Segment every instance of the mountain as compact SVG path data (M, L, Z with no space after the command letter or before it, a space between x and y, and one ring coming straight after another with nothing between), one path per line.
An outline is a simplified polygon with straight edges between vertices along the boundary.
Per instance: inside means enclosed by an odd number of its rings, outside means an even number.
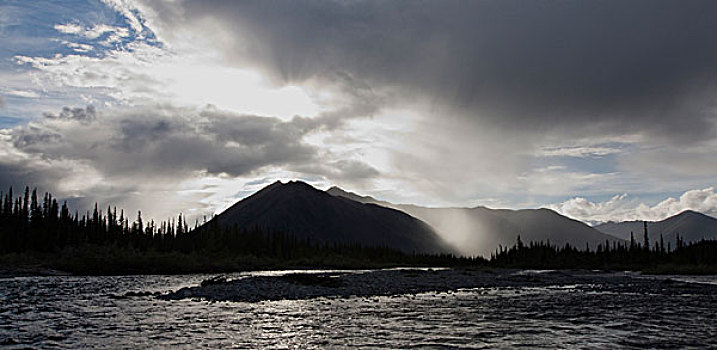
M409 253L442 253L453 252L427 224L401 211L372 204L362 203L341 197L332 196L303 182L292 181L287 183L275 182L252 195L238 202L214 218L220 227L237 227L247 229L258 227L266 231L277 231L294 235L300 239L309 238L312 242L345 244L354 243L370 246L386 246Z
M357 202L366 203L376 204L380 205L385 206L384 204L390 204L392 203L380 201L370 196L362 196L355 193L346 191L336 186L333 186L328 189L325 192L333 196L341 197L345 198L350 199Z
M568 218L548 209L526 209L520 210L492 209L484 207L466 208L431 208L412 205L395 204L345 191L337 187L331 187L326 193L364 203L371 203L403 211L420 219L432 226L441 237L463 254L488 256L500 246L513 246L519 234L523 242L537 241L548 241L552 244L563 245L567 243L582 248L587 244L594 250L598 244L620 240L615 237L601 232L579 221Z
M694 242L703 239L717 239L717 219L691 210L687 210L661 221L648 221L648 237L652 243L659 241L662 234L665 244L670 241L674 248L677 233L687 242ZM594 227L604 233L620 238L630 240L630 233L634 232L634 238L639 242L643 242L644 230L643 221L628 221L624 222L610 222Z

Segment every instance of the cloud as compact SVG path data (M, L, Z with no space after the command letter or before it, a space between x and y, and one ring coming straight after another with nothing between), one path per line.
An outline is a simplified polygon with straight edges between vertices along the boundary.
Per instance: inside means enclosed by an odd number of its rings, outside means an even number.
M548 157L572 157L583 158L600 157L608 155L621 153L620 148L587 146L585 147L565 147L545 148L541 149L538 153L539 156Z
M305 89L294 86L277 87L267 86L260 75L250 70L227 67L213 59L196 52L178 54L149 43L131 42L120 48L106 51L99 57L85 54L81 50L72 54L49 57L16 55L13 59L17 65L34 69L36 73L34 79L42 90L59 93L71 90L86 97L89 103L123 104L139 106L158 102L191 107L213 104L223 108L245 113L278 116L288 120L295 115L314 116L321 111ZM359 109L364 100L358 98L339 102L336 98L331 108L323 108L327 118L331 114L343 117L368 112ZM336 89L327 83L319 88L324 93L331 93Z
M298 117L285 121L278 118L238 114L209 107L201 109L168 107L97 110L91 106L84 108L64 108L58 113L45 113L44 119L5 130L0 159L8 177L0 178L0 186L17 185L20 178L30 184L61 191L60 195L75 195L111 198L126 202L119 193L143 193L149 196L159 196L157 192L177 191L186 180L216 177L232 179L252 176L257 173L279 169L314 176L318 179L336 179L360 181L377 176L379 172L360 161L335 159L304 141L305 136L327 127L318 120ZM79 184L77 179L85 179L76 187L68 188L67 183Z
M689 190L683 193L679 198L669 197L652 206L630 198L627 194L617 195L604 202L592 202L582 197L575 197L564 202L545 206L564 215L583 221L597 223L611 221L623 221L640 220L659 221L687 210L692 210L717 217L717 194L712 186L704 189Z
M91 45L87 44L78 43L63 41L64 44L68 47L79 53L86 53L91 51L95 48Z
M79 35L84 31L83 27L77 24L73 23L68 23L64 24L56 24L54 27L57 31L62 33Z
M120 37L128 37L129 33L128 29L124 27L107 25L105 24L98 24L88 27L83 27L77 24L71 23L65 24L58 24L53 27L60 33L76 35L90 39L96 39L108 33Z
M6 102L4 97L2 96L0 96L0 108L4 108L6 106Z
M716 6L702 2L639 1L628 3L549 3L448 1L443 3L385 2L378 1L277 3L265 2L187 1L171 3L141 2L134 7L170 48L214 52L225 66L259 71L272 86L301 86L320 107L334 110L332 119L344 124L351 114L335 105L361 106L356 114L382 120L364 124L374 126L374 135L352 135L354 143L330 145L332 153L363 143L363 162L378 170L386 184L406 190L423 203L472 203L474 198L528 195L559 197L583 191L590 194L629 190L648 191L647 186L670 192L705 184L688 173L679 183L637 166L651 167L655 164L631 161L659 146L667 152L699 146L708 153L717 149L711 142L717 135L714 92L717 80L717 39L712 35L717 26L707 14ZM697 166L697 173L717 176L715 167L694 162L685 165L684 173ZM380 123L401 120L402 130L384 131ZM323 87L329 86L334 98L321 99ZM566 166L563 171L543 171L552 166ZM683 160L703 151L683 152ZM407 122L396 110L412 115Z
M145 60L155 61L162 58L162 51L143 42L129 45L135 51L129 51L122 49L110 51L108 56L100 57L85 56L80 54L62 55L55 55L54 57L28 56L19 55L12 57L18 65L31 67L42 74L37 74L35 80L41 88L54 92L75 89L98 100L106 100L110 99L121 103L131 100L139 103L148 100L152 97L160 99L167 94L162 94L159 87L163 84L153 76L146 73L149 69Z
M11 90L6 93L9 95L25 98L37 98L40 96L35 91L27 90Z
M96 111L93 106L89 106L85 108L74 108L64 107L61 112L57 114L49 113L44 113L43 116L49 119L54 119L73 120L83 122L90 122L95 119L96 115Z
M17 129L1 129L0 134L0 185L3 191L9 187L21 188L29 185L38 187L42 189L58 191L67 197L75 195L77 189L89 187L97 183L98 177L96 171L83 160L61 159L48 159L41 154L25 151L17 145ZM33 140L38 142L44 139L53 138L48 134L42 135L38 134Z
M647 147L620 159L620 166L627 171L645 178L659 178L663 180L680 182L681 178L691 182L697 179L711 183L717 170L717 164L713 161L715 152L717 148L717 139L692 147L666 147L662 145L656 145L652 147Z
M717 152L715 90L717 79L717 24L708 16L716 5L703 2L638 1L627 3L529 3L513 1L382 2L378 1L275 3L269 2L105 0L96 10L81 15L58 5L48 9L42 22L50 37L25 42L44 44L6 50L15 66L1 73L10 107L4 114L35 121L10 131L11 146L37 164L51 162L60 170L72 162L86 166L93 179L106 179L112 186L93 185L93 192L108 198L113 192L169 192L215 180L223 190L249 183L253 177L297 177L318 182L360 187L365 193L401 190L392 198L432 205L474 205L479 198L500 198L506 206L534 206L578 195L588 196L621 193L664 193L711 186L717 170L710 156ZM35 91L47 98L27 100L7 91ZM217 200L216 196L201 192L200 203ZM92 114L85 108L60 108L88 104L98 107Z
M64 108L59 114L45 113L45 120L14 129L12 134L14 146L25 152L39 154L48 159L65 159L90 160L93 166L107 177L120 176L162 176L182 178L195 171L203 171L212 174L225 173L234 176L242 175L267 165L279 165L312 161L316 150L302 143L302 137L319 125L306 123L298 118L285 123L276 118L242 115L210 110L177 109L169 107L153 109L140 109L100 114L91 106L86 108Z
M457 109L466 119L493 123L505 129L560 132L570 134L642 132L677 143L701 141L715 136L713 90L717 60L717 40L712 34L717 26L706 14L715 6L702 2L679 4L665 1L620 3L526 3L517 1L487 2L453 1L446 3L379 2L375 1L339 2L309 2L282 4L259 2L187 1L180 4L181 10L157 15L165 27L187 26L200 33L216 32L218 25L224 33L221 43L225 56L239 65L254 65L281 82L296 83L340 72L351 74L360 82L377 90L386 89L405 99L427 98L436 103Z
M136 33L141 35L145 30L142 20L138 14L138 9L133 5L131 1L123 0L101 0L106 4L117 11L117 12L121 13L132 30Z
M371 92L371 88L360 84L349 74L338 72L331 78L334 82L309 82L304 86L277 86L268 82L257 71L224 65L213 52L173 45L171 50L149 38L151 33L137 7L128 2L110 1L109 5L123 15L130 29L117 25L93 24L88 26L79 21L55 25L51 30L76 37L77 43L64 40L58 41L76 52L33 54L14 53L13 60L19 71L27 71L25 82L31 74L33 87L49 97L78 96L92 106L85 108L64 107L58 112L41 112L42 118L7 130L6 152L23 156L2 158L11 177L0 180L0 186L24 181L55 191L58 195L110 201L164 213L182 204L188 207L201 203L202 210L216 210L203 200L210 197L214 204L223 203L235 193L203 193L191 198L177 199L185 185L213 181L241 186L252 176L259 174L293 178L306 178L328 183L339 180L347 182L366 182L380 173L362 160L339 157L330 145L305 140L317 132L330 133L342 127L347 119L371 117L380 103ZM123 44L109 49L100 46L115 34L123 37ZM163 196L174 200L163 209L152 200ZM201 40L196 47L203 48L206 42ZM320 109L314 102L320 100L323 104ZM70 169L76 169L83 174L76 174Z
M295 166L292 170L307 175L318 175L324 178L328 178L335 182L343 181L347 181L351 183L355 183L374 178L380 175L379 171L373 167L359 160L351 159L339 159L341 160L331 161L324 163L313 163Z

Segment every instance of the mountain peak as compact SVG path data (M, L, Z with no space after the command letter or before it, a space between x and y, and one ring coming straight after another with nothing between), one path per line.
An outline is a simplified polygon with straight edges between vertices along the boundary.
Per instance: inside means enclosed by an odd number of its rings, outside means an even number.
M688 210L685 210L676 215L675 216L675 217L682 216L706 216L706 215L696 211L690 209L686 209Z
M331 186L330 188L325 191L329 194L330 194L334 196L344 196L348 195L353 194L353 193L346 191L336 186Z
M680 213L659 221L650 221L648 226L650 238L654 241L660 240L660 236L668 242L675 242L675 237L679 234L680 237L687 242L694 242L704 238L707 239L714 239L717 234L717 219L699 212L691 210L685 210ZM608 223L596 226L601 231L622 238L628 238L630 231L638 232L642 232L643 221L626 221L628 222Z
M282 186L284 185L280 180L276 180L276 181L264 187L263 189L271 188L276 187Z
M297 187L307 187L314 188L313 186L303 181L299 180L290 180L284 184L284 186Z
M282 180L278 180L262 188L260 191L276 188L280 187L289 188L306 188L315 189L313 186L303 181L299 180L292 180L285 182L280 181Z
M213 219L220 227L244 229L258 228L266 232L281 232L302 239L309 239L313 242L324 243L357 244L368 246L384 246L410 253L414 252L423 253L435 252L442 253L453 253L452 249L445 244L430 226L404 212L374 205L369 205L331 195L302 181L291 181L284 183L277 181L254 194L239 201Z

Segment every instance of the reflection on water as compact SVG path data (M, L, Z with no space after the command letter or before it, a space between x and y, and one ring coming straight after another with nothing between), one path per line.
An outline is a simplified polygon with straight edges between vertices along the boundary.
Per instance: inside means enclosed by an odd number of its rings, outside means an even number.
M129 291L164 292L198 284L206 275L181 276L57 277L31 277L0 279L0 345L22 348L27 347L80 348L101 347L124 348L153 347L267 347L290 348L361 347L407 348L413 346L486 348L523 346L557 348L670 347L717 347L716 293L704 293L704 289L685 288L658 295L629 290L606 290L594 285L559 285L546 287L488 288L465 290L447 293L430 293L381 297L240 303L193 301L160 301L151 296L115 298ZM715 278L700 278L703 283L715 282Z

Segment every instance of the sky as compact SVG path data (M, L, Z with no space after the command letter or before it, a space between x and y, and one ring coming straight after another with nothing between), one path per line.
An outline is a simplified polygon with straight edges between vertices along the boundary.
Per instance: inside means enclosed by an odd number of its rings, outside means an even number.
M486 206L496 208L551 208L567 216L592 223L635 219L660 220L690 208L717 217L717 22L713 18L717 5L714 1L304 1L133 1L117 0L21 1L0 1L0 188L32 186L67 199L78 208L113 205L161 220L181 212L195 218L216 213L275 180L301 179L319 188L337 187L389 201L432 206Z

